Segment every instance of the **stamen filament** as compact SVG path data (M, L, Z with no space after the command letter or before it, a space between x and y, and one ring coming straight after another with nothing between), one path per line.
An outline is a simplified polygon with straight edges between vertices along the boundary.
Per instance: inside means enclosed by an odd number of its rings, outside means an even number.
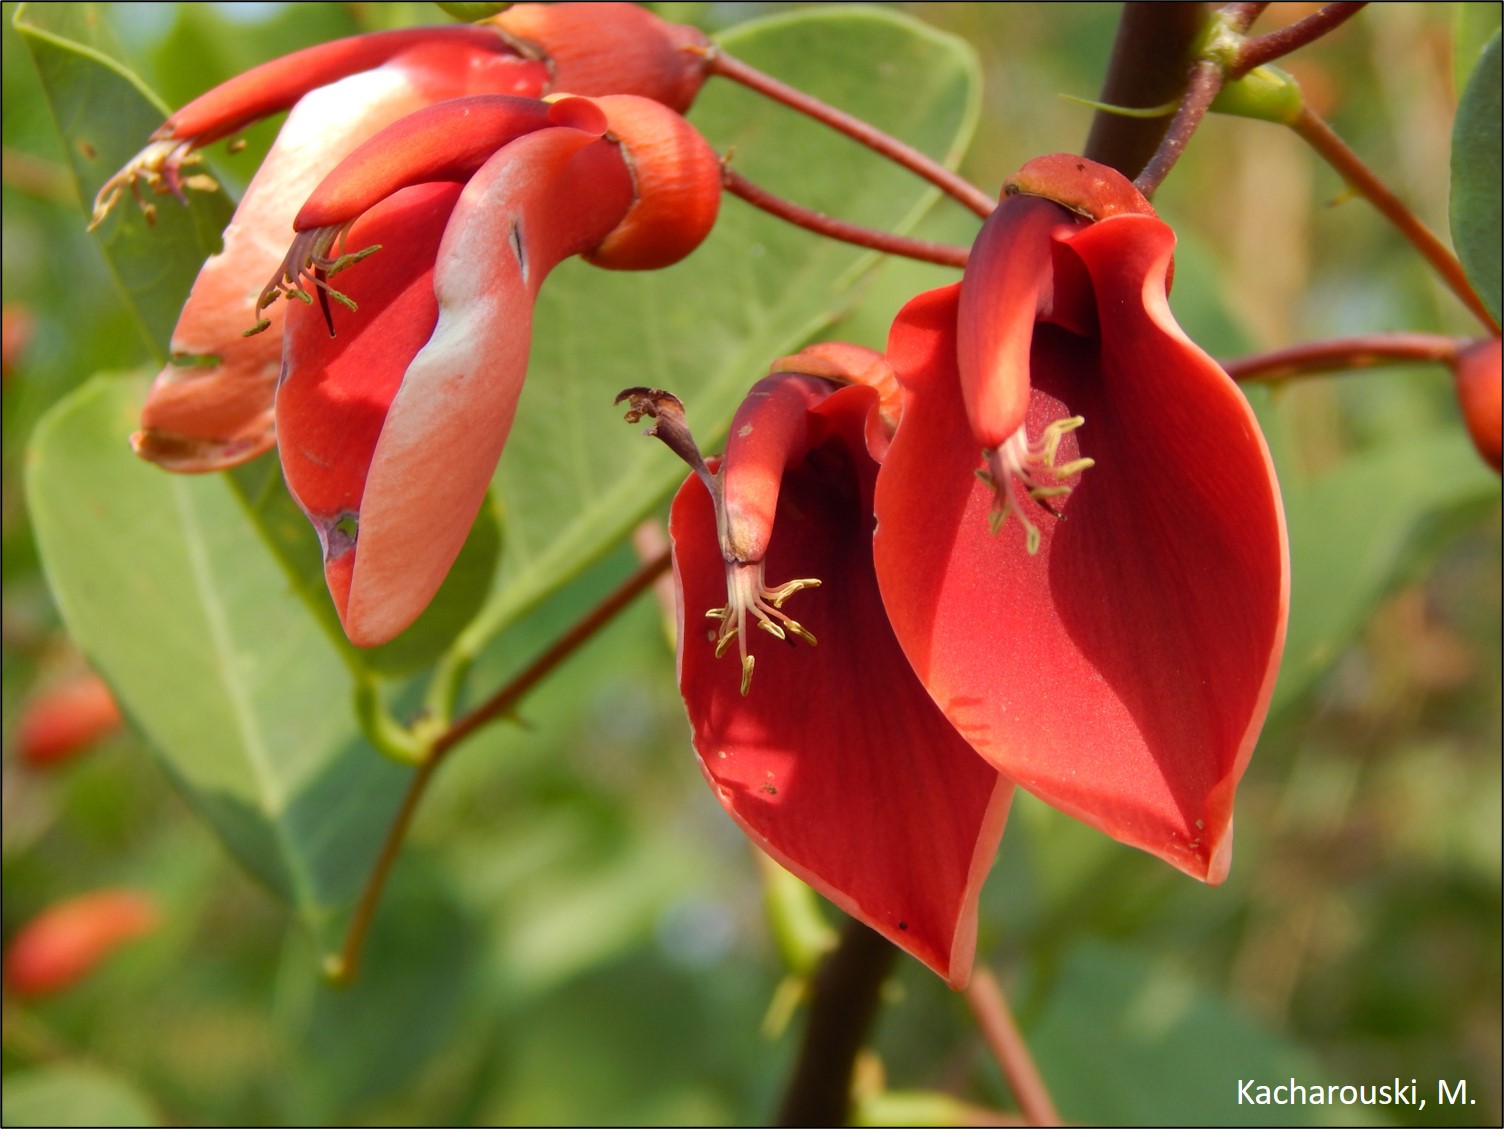
M333 327L327 303L331 299L354 311L358 307L350 297L329 286L329 278L380 250L379 244L353 252L347 252L346 242L355 218L338 226L327 226L298 233L274 276L259 295L255 312L259 326L261 313L279 298L312 302L312 294L302 286L304 281L309 281L317 293L332 335ZM255 328L245 334L254 334Z
M211 176L201 173L183 177L182 168L200 162L202 157L194 151L192 140L162 139L150 142L119 171L106 181L97 193L88 229L92 231L98 228L119 200L125 189L129 188L133 198L151 224L155 214L155 206L143 198L141 187L143 183L158 195L170 193L185 204L187 189L211 191L218 190L218 184Z
M812 646L817 644L817 638L797 621L780 610L791 596L804 589L818 587L821 582L813 578L796 579L771 588L765 584L763 563L728 562L726 570L728 599L725 606L707 611L707 617L721 621L716 640L715 657L721 658L734 640L738 642L742 668L741 694L745 696L749 690L755 659L748 651L746 628L748 612L755 614L757 626L781 641L790 642L787 633L792 633Z
M1074 416L1054 421L1044 430L1035 444L1030 445L1025 428L1021 427L999 447L982 451L986 464L976 475L994 491L994 503L988 518L990 532L997 534L1009 517L1016 517L1025 530L1026 547L1031 556L1038 552L1042 535L1025 513L1015 483L1021 483L1030 498L1058 518L1063 516L1051 502L1069 495L1074 487L1058 483L1063 479L1079 474L1095 464L1092 458L1082 457L1057 465L1056 460L1062 437L1084 426L1084 417Z

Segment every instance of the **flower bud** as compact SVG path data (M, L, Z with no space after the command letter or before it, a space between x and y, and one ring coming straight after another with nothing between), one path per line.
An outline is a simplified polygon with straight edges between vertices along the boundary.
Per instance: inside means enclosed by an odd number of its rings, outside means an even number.
M57 993L84 979L118 948L153 931L159 922L159 912L151 897L138 891L121 889L87 893L53 905L31 921L13 939L4 958L4 983L9 993L22 998L37 998Z
M1501 340L1497 338L1471 346L1461 353L1454 368L1456 391L1466 425L1476 448L1485 461L1498 473L1501 469Z

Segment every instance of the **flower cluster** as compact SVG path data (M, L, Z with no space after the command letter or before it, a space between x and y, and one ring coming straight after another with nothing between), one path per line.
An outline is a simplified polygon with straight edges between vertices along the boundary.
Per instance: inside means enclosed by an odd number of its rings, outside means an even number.
M979 235L962 283L917 296L893 322L886 356L839 344L780 361L740 408L718 468L701 467L676 496L671 525L680 602L679 676L702 769L729 813L774 858L958 986L970 973L978 896L1016 786L1200 879L1218 883L1228 871L1234 790L1251 754L1272 694L1288 612L1288 554L1282 510L1270 458L1249 405L1229 377L1179 330L1166 304L1174 236L1120 174L1079 158L1053 155L1024 167Z
M1289 571L1283 516L1270 459L1249 406L1226 373L1179 330L1168 308L1174 236L1125 177L1087 160L1056 154L1025 166L979 233L961 282L914 298L895 318L886 351L829 343L779 361L741 405L719 460L701 458L672 395L644 388L624 395L694 470L672 504L680 683L702 769L726 810L771 856L958 986L970 973L979 889L992 863L1015 786L1210 883L1228 871L1233 796L1268 707L1284 637ZM486 26L385 33L314 48L244 74L177 113L99 197L99 217L127 190L183 193L196 149L278 109L293 111L189 299L134 441L140 454L176 471L216 470L277 445L287 483L323 543L326 579L349 639L364 646L393 638L427 606L462 547L507 437L528 363L532 305L548 272L570 255L610 269L658 269L691 253L715 223L723 174L717 155L681 116L707 74L704 38L627 5L516 5Z
M96 224L125 190L182 193L197 149L280 109L292 111L224 234L224 249L201 270L171 340L173 360L155 382L132 445L144 457L182 473L217 470L278 447L289 489L316 528L324 549L326 580L348 637L359 646L385 643L408 626L430 602L464 543L508 434L526 369L532 301L551 268L573 254L613 270L662 268L691 253L714 224L720 195L719 159L682 117L705 76L705 39L693 29L669 25L631 4L522 4L479 26L376 33L307 49L242 74L175 113L134 161L99 192ZM281 296L310 302L288 312Z

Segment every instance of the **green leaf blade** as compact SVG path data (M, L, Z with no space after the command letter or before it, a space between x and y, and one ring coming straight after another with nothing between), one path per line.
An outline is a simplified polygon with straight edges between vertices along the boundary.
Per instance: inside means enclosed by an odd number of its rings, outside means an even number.
M1450 220L1453 243L1472 284L1495 320L1499 321L1501 293L1501 241L1500 210L1501 194L1500 89L1501 85L1500 36L1496 31L1483 51L1461 98L1452 135Z
M166 116L167 110L136 75L117 61L97 4L31 3L18 8L14 22L35 61L54 119L70 159L85 209L90 209L96 192L134 157ZM220 236L233 210L224 192L193 191L185 207L170 197L162 198L153 225L126 192L96 232L101 250L159 362L167 360L171 334L190 288L205 259L220 248Z
M355 895L406 781L405 773L378 757L359 735L352 708L352 680L327 634L288 586L286 575L259 540L224 476L179 477L139 462L124 444L140 392L136 384L98 377L57 406L37 429L29 462L28 501L50 583L70 630L159 752L170 775L243 863L318 932Z

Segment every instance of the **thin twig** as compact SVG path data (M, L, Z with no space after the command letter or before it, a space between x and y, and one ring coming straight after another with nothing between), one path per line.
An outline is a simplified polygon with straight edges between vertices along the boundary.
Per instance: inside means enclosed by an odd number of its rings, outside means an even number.
M1227 4L1218 11L1230 29L1241 34L1247 31L1252 24L1270 5L1266 2L1237 2Z
M1330 2L1310 15L1284 28L1246 41L1240 49L1237 61L1229 72L1228 79L1233 80L1241 77L1253 69L1290 53L1326 35L1366 6L1365 2Z
M723 185L726 190L757 208L807 230L854 245L926 262L961 268L967 264L968 250L955 246L909 238L834 219L781 198L763 189L727 167L723 173Z
M876 1016L880 991L896 959L897 947L855 919L848 919L837 947L826 956L813 980L808 1016L800 1052L775 1123L778 1127L835 1127L847 1124L851 1112L852 1076L856 1060Z
M1152 158L1133 183L1145 196L1150 198L1176 163L1222 87L1223 75L1221 68L1211 61L1202 61L1193 68L1185 94L1177 111Z
M329 981L347 986L357 980L362 948L387 882L426 789L444 758L462 741L484 725L511 712L519 702L535 686L606 625L671 566L671 553L667 550L639 568L599 604L576 623L501 690L454 723L435 739L408 787L351 920L341 952L325 966Z
M826 125L908 169L981 217L990 216L997 204L995 199L925 154L865 122L818 99L783 83L716 48L709 56L709 72L739 83Z
M1000 984L989 968L979 967L974 970L971 981L965 992L968 1003L988 1044L1007 1079L1027 1124L1035 1126L1059 1126L1062 1122L1025 1041L1019 1031Z
M1474 290L1457 258L1335 133L1325 121L1306 108L1290 126L1329 165L1340 174L1353 191L1371 202L1432 266L1449 288L1492 334L1497 335L1501 329Z
M1236 381L1276 384L1307 376L1329 374L1334 371L1365 369L1419 361L1441 363L1451 366L1471 341L1427 333L1384 333L1304 344L1276 351L1240 357L1223 363L1224 370Z

